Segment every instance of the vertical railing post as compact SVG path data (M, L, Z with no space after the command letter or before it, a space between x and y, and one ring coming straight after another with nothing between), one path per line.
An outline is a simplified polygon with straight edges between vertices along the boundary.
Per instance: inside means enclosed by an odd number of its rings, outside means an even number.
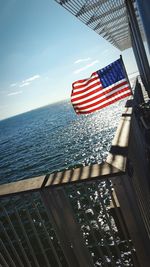
M61 188L51 188L53 189L47 188L49 189L43 189L41 193L42 198L47 211L48 216L49 216L53 226L56 234L61 246L69 266L70 267L81 267L85 266L88 267L92 267L94 266L92 261L91 256L87 248L84 243L82 235L81 235L79 227L75 220L73 211L71 206L63 189Z
M150 241L140 212L135 193L135 191L132 185L131 179L132 178L127 175L129 174L126 174L119 177L112 178L112 182L119 202L121 211L123 215L125 221L130 235L134 246L136 250L136 254L140 265L140 267L149 267L150 259L150 255L149 251L150 245Z

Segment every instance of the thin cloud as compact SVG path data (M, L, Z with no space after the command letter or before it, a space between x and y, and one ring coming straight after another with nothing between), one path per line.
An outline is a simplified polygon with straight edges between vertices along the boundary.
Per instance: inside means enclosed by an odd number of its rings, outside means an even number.
M86 66L83 67L74 71L74 75L75 74L79 73L91 67L99 62L100 61L96 60L92 62L91 63L86 65Z
M17 95L22 93L21 89L20 91L13 92L8 94L7 96L12 96Z
M28 82L25 82L23 83L19 86L20 88L26 86L30 85L32 83Z
M74 63L75 64L76 64L87 61L91 60L90 56L89 58L81 59L76 60Z
M22 87L30 85L32 81L33 82L35 80L40 78L40 75L36 74L38 75L35 75L22 81L19 87Z
M31 82L41 77L39 76L41 75L35 75L31 77L21 82L24 82L22 83Z

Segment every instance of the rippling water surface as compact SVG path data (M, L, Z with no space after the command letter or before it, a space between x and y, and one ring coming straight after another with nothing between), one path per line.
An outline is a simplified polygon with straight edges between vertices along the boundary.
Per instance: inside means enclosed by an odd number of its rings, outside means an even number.
M123 110L124 101L121 101L104 109L89 115L79 116L75 114L69 101L65 101L54 104L35 110L7 119L0 122L0 183L8 182L21 179L28 178L64 169L81 165L88 165L94 163L99 163L106 158L108 152L121 114Z

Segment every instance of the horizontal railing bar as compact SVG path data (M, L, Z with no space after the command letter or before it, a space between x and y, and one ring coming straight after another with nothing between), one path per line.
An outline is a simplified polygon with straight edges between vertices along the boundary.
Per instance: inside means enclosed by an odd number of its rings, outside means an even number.
M126 170L127 153L128 147L130 127L132 108L128 107L122 115L121 120L112 144L111 149L105 162L99 164L95 164L88 166L82 166L78 168L66 170L45 175L28 179L0 185L0 198L7 195L18 194L25 192L32 191L37 191L45 187L54 186L59 186L75 182L90 181L94 179L104 179L113 177L119 175L123 174Z
M14 194L18 194L27 192L32 191L40 191L38 190L45 188L43 187L55 186L59 186L72 183L75 182L81 182L86 180L90 181L97 178L101 179L110 178L117 175L119 176L123 172L112 166L107 163L103 163L101 164L96 164L89 166L85 166L75 169L67 170L60 172L53 173L49 175L36 177L28 179L0 185L0 197L2 197Z

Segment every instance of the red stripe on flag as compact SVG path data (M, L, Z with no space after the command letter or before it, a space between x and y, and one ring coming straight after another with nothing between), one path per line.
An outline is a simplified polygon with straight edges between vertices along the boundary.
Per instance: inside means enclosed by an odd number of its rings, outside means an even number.
M101 87L97 89L92 91L89 93L82 95L82 92L81 95L82 96L74 98L72 100L72 97L75 95L73 94L71 95L71 100L72 104L76 104L75 102L79 100L82 100L83 98L83 101L79 103L82 104L80 103L84 104L88 103L88 102L93 100L97 98L105 95L112 91L121 87L124 86L128 85L127 81L121 83L120 84L114 85L110 88L108 89L106 88L104 89ZM101 93L97 95L92 98L86 100L85 98L94 94L94 93L98 93L97 92Z
M110 101L102 105L98 108L94 108L88 111L81 111L77 109L77 111L75 111L79 114L89 114L95 111L97 111L116 102L119 100L120 100L131 95L131 92L130 92L128 93L127 93L124 95Z
M96 93L100 93L100 89L103 89L100 87L96 89L94 89L90 92L87 92L87 94L82 95L75 98L72 98L71 101L73 103L79 100L82 100L83 98L83 100L87 97L91 96Z
M90 85L89 84L87 88L85 88L85 85L82 90L78 91L80 90L75 91L77 90L73 90L72 92L72 96L80 94L85 92L89 90L90 89L94 88L96 86L100 85L101 87L101 83L98 81L94 83Z
M95 80L99 80L99 77L98 76L94 77L96 76L92 77L91 75L91 78L88 79L83 81L84 82L79 82L79 81L72 84L72 85L75 89L79 89L84 87L84 86L88 85L92 82L97 81Z
M128 86L127 88L124 88L116 92L111 94L110 96L107 96L95 102L90 104L91 100L86 103L88 104L83 107L79 105L83 105L81 103L74 105L75 110L76 108L80 110L81 111L86 109L91 108L101 103L103 103L103 102L108 100L118 95L118 98L120 94L127 91L128 90L130 90ZM97 95L96 98L98 98Z

